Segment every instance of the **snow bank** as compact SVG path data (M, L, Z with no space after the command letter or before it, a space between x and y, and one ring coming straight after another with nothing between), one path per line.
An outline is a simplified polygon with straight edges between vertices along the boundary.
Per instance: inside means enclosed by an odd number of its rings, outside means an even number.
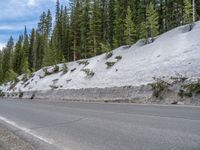
M71 62L66 64L68 68L68 71L65 75L61 70L60 72L45 76L43 69L36 72L26 81L22 81L22 79L15 85L8 83L0 88L5 92L33 91L38 90L48 90L52 88L65 89L97 88L113 87L132 86L138 86L147 84L153 82L153 77L166 77L166 78L180 74L183 76L194 78L200 76L200 22L197 22L191 32L188 26L182 26L165 33L157 38L153 43L145 45L140 41L130 47L126 46L122 46L114 50L112 57L106 59L106 53L99 56L88 59L86 60L90 63L88 65L80 64L77 62ZM88 77L82 69L89 69L95 73L94 76ZM107 68L106 62L116 62L111 68ZM121 56L122 59L117 60L115 56ZM52 71L53 67L48 67L48 71ZM62 69L63 64L59 64L60 70ZM9 86L13 86L12 88Z

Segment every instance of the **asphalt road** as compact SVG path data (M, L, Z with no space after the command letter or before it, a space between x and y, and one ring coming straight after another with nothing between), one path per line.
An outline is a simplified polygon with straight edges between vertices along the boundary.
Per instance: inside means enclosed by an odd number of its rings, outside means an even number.
M44 102L25 100L16 101L0 99L0 118L2 121L12 125L20 129L20 132L24 132L32 134L35 138L39 138L61 149L72 150L200 150L200 107L180 106L139 105L129 104L99 104L91 103L69 102Z

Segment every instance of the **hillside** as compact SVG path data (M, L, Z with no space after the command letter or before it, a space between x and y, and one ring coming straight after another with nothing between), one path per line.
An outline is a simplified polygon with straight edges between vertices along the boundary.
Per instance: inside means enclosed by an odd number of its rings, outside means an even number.
M169 78L178 74L186 77L193 78L200 76L200 37L199 39L200 31L200 22L196 22L192 30L189 32L189 26L187 25L179 27L161 35L152 43L148 44L144 44L140 41L130 47L128 46L122 46L114 50L110 53L105 54L85 60L67 63L65 68L64 64L59 64L59 71L55 66L47 67L46 72L44 68L34 73L28 79L22 76L18 77L19 81L7 83L7 84L0 87L5 92L33 91L55 89L71 89L92 88L99 87L97 88L130 86L138 86L147 84L153 82L153 77ZM62 72L64 67L65 73Z

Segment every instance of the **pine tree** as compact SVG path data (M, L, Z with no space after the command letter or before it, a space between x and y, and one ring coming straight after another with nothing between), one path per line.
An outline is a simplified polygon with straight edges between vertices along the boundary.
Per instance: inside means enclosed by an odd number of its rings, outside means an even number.
M152 38L158 35L159 32L157 31L159 30L158 25L158 15L155 9L153 4L151 3L150 3L147 8L146 15L147 19L146 21L147 37L150 38L148 37Z
M47 17L46 12L43 12L40 17L40 20L38 24L38 28L37 31L42 35L43 35L47 34L48 30L47 32L48 28L47 30L47 18L46 20Z
M25 26L24 35L23 48L22 63L21 62L22 67L21 65L22 73L29 74L30 73L28 60L29 50L29 37L28 36L26 27Z
M76 5L72 8L72 17L71 15L72 19L71 18L72 22L72 30L71 34L72 32L73 44L73 60L76 61L78 56L78 50L80 47L80 36L81 38L80 28L81 8L80 2L81 1L77 0L73 3Z
M36 39L37 43L36 52L36 59L37 57L36 62L35 69L37 70L41 68L43 64L44 50L45 49L44 42L44 37L42 35L41 36L39 32L36 32Z
M126 19L125 20L125 32L126 44L130 44L129 45L134 43L136 38L135 37L136 31L134 23L132 20L132 15L130 6L128 6Z
M193 16L192 6L191 2L188 0L184 0L184 11L183 11L184 13L183 18L183 23L185 24L193 22L192 21L192 14Z
M46 32L48 39L50 35L52 30L52 17L51 12L48 8L46 19L45 18L46 22L46 28L47 30Z
M55 25L53 33L53 37L51 38L54 38L55 43L57 50L58 55L56 56L58 57L57 59L58 61L59 59L60 63L63 57L63 47L62 49L63 45L63 21L62 23L63 19L63 6L60 6L60 4L59 0L57 0L56 7L56 12Z
M114 9L115 4L115 0L109 0L109 8L107 9L109 9L108 13L109 11L108 18L108 39L110 46L111 49L115 48L114 47L113 43L114 35L114 27L115 13L115 9L114 11L115 7Z
M125 28L125 19L123 18L126 18L127 2L127 0L121 1L123 0L116 0L115 7L115 11L116 17L114 23L115 28L114 29L115 34L114 35L114 43L115 47L117 47L125 44L126 43L125 38L125 32L124 34Z
M13 68L16 73L21 74L22 72L21 67L22 67L23 53L24 55L23 50L23 36L21 36L23 35L19 36L19 38L15 46L14 61Z
M88 56L88 51L89 41L90 25L90 20L89 16L90 6L89 0L83 0L83 6L82 10L83 8L81 19L82 17L81 22L81 53L80 57L83 58L87 58Z
M28 58L29 62L29 68L32 72L33 71L35 70L36 60L36 45L37 47L36 38L36 32L34 28L33 28L31 32L30 39L29 54Z
M66 60L68 57L69 49L71 45L70 42L70 25L69 18L68 14L67 7L64 7L64 9L62 5L61 8L61 15L60 13L61 21L61 33L59 35L60 40L61 44L61 52L60 61L62 61L63 56Z
M2 74L3 80L4 81L9 81L14 79L14 76L11 76L11 73L15 72L13 71L12 62L12 58L14 46L14 42L12 36L9 39L9 40L6 47L3 50L2 68L3 76Z
M101 19L100 8L99 4L100 4L99 0L94 0L94 2L92 6L90 7L92 7L91 11L92 11L90 22L90 26L89 41L90 56L95 56L99 54L101 54L100 44L101 40Z
M3 62L3 55L1 49L0 51L0 84L2 84L4 79L3 78L3 70L2 66Z

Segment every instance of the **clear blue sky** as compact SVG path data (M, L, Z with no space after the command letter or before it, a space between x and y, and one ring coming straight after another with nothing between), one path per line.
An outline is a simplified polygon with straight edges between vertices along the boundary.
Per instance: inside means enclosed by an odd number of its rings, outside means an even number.
M8 39L11 35L13 36L15 41L16 41L18 37L22 32L23 34L24 26L26 25L29 32L33 27L37 27L37 22L39 21L39 17L42 12L51 9L51 10L54 15L55 10L55 6L56 0L0 0L0 49L5 45ZM61 3L67 5L67 0L60 0Z

